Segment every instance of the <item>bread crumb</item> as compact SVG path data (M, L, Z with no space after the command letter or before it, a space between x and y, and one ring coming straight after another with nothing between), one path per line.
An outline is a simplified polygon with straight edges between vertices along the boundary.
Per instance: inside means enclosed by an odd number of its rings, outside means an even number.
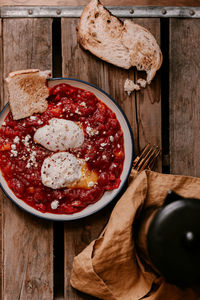
M147 83L145 79L140 78L135 82L138 84L143 88L145 88Z
M126 79L124 86L124 91L127 92L128 95L130 96L133 91L136 90L136 91L140 90L140 86L137 84L136 84L131 80L130 79Z

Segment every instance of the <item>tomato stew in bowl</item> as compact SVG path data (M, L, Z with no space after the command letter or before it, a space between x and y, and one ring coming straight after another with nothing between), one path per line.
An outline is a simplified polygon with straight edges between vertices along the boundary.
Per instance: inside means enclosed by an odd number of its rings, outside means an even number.
M0 121L1 125L0 132L0 153L1 185L8 196L18 205L29 212L41 217L53 220L70 220L85 217L99 210L113 200L125 184L131 169L133 157L133 140L131 130L127 120L121 109L110 96L101 90L85 82L73 79L51 79L48 84L49 88L48 107L44 113L31 116L17 121L13 120L8 104L2 113ZM61 150L53 151L34 141L34 134L38 129L48 125L51 119L62 119L72 121L80 127L84 135L84 142L79 146L65 150L74 156L76 160L84 163L84 179L81 183L56 189L45 185L41 178L41 170L44 160ZM47 145L52 142L47 140Z

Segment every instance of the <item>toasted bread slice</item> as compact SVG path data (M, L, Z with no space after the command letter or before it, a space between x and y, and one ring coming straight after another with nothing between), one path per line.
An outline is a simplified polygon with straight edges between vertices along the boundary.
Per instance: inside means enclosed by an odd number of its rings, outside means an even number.
M48 103L46 99L49 95L49 91L46 82L47 77L50 75L51 71L41 71L37 69L28 69L26 70L22 70L10 73L6 79L7 86L10 106L14 121L20 119L30 116L35 113L42 113L47 109Z
M148 30L141 26L136 24L129 20L123 22L113 15L101 4L99 0L93 0L84 8L78 29L78 41L84 49L88 50L98 57L110 63L123 68L128 69L133 66L140 70L146 71L147 75L147 83L151 82L157 71L160 67L162 63L162 54L160 48L152 34Z

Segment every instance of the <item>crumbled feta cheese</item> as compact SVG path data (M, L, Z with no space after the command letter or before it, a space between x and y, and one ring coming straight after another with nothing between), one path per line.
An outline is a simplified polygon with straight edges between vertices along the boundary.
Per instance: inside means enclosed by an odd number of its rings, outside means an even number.
M110 141L113 142L114 141L114 137L112 136L110 136Z
M117 144L117 147L120 148L121 147L120 144Z
M80 114L79 110L80 109L76 108L75 113Z
M103 155L102 158L104 160L107 158L106 155Z
M2 124L4 127L6 124L5 120Z
M15 144L18 144L20 140L18 136L16 136L13 141Z
M87 157L86 156L85 161L87 161L91 158Z
M16 150L11 150L11 158L12 156L17 157L18 153L18 151Z
M53 210L57 209L59 205L59 201L57 200L55 200L51 202L51 207Z
M44 123L43 122L42 120L38 120L38 123L39 125Z
M90 135L93 136L94 135L93 131L91 127L87 126L86 128L86 132L90 137Z
M36 120L37 119L36 116L30 116L30 120Z
M12 150L16 150L16 145L15 144L11 144L11 148Z
M93 187L94 186L94 182L92 181L91 180L88 184L88 187Z
M98 135L99 133L100 132L94 129L89 126L87 126L86 129L86 133L90 136Z
M108 144L106 143L101 143L100 146L102 147L104 147Z
M36 162L36 153L37 155L36 151L32 151L30 155L30 161L34 163Z
M86 103L85 102L81 102L80 105L86 107Z
M29 141L31 138L32 137L28 134L29 135L26 135L24 139L22 141L27 148L29 145Z
M30 154L30 156L28 162L26 166L26 168L30 168L32 166L36 163L36 153L37 155L36 151L32 151ZM26 149L30 152L31 151L30 148Z
M31 166L32 165L28 162L26 166L26 168L30 168Z
M91 149L92 146L90 145L88 145L88 149Z
M71 205L76 206L80 206L81 202L78 200L76 200L72 202Z

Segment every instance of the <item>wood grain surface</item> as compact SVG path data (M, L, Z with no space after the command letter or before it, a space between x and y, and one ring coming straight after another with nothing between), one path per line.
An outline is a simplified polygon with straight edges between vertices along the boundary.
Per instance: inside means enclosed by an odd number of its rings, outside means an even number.
M62 45L63 67L63 75L68 77L77 78L87 81L101 88L111 95L120 105L127 116L133 130L135 146L135 152L138 153L140 147L144 147L147 142L156 143L161 147L161 117L160 80L159 75L154 81L150 87L140 93L133 93L129 97L124 91L124 83L127 77L134 79L135 73L135 69L124 70L102 61L98 59L90 53L80 48L77 42L76 29L78 23L78 19L62 19ZM89 299L88 296L79 293L71 288L69 280L74 256L84 249L93 239L97 238L108 220L112 208L111 205L91 218L87 218L78 222L68 223L65 226L65 295L66 299L74 300L83 299ZM151 19L136 20L139 24L147 26L156 37L159 43L160 37L160 27L159 20ZM135 122L138 116L139 123Z
M14 300L18 299L23 300L49 300L53 299L53 236L52 223L35 217L21 210L17 207L5 196L1 200L3 203L2 218L3 216L3 260L4 264L3 275L3 294L2 299L7 300ZM3 19L3 35L4 53L3 51L4 78L11 71L30 68L51 69L51 25L52 21L49 19ZM8 100L4 97L4 103Z
M109 6L125 6L123 5L132 6L141 6L145 5L150 6L200 6L200 0L189 0L191 1L183 0L158 0L160 1L152 0L106 0L102 1L103 4ZM90 1L88 0L39 0L35 1L33 0L1 0L0 6L15 6L28 5L32 6L36 5L59 6L81 6L85 5Z
M161 82L160 69L149 86L148 84L147 87L139 92L136 92L137 112L138 120L138 125L139 129L138 136L139 143L138 148L138 152L145 147L146 144L149 143L156 145L161 149L162 147L162 142L161 121L162 123L161 114ZM147 28L154 36L160 45L160 38L161 32L160 23L160 19L134 19L134 22ZM157 167L157 171L162 171L162 161L160 156L158 160ZM146 78L146 74L142 74L136 71L135 74L136 79L143 77Z
M199 55L200 27L200 20L191 20L187 19L183 20L171 19L170 22L170 88L169 86L170 94L170 159L171 173L187 175L200 176L200 122L199 124L200 116L200 63Z

